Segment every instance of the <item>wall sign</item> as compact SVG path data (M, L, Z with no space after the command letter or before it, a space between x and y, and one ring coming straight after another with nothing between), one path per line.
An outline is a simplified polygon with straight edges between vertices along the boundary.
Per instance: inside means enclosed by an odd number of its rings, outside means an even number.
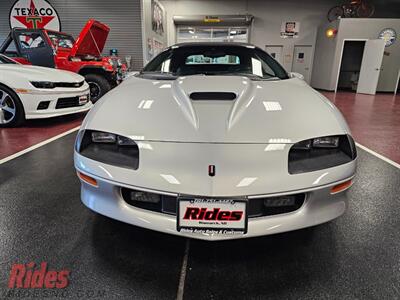
M390 28L385 28L379 33L378 37L379 39L383 39L385 42L385 47L389 47L390 46L396 41L397 35L396 31L394 29Z
M282 39L283 38L297 38L299 34L300 24L300 22L293 21L290 21L286 22L282 22L280 35Z
M217 16L205 16L203 20L205 24L206 23L220 23L221 21L221 19Z
M164 32L164 10L160 4L157 1L153 0L151 2L152 22L152 30L156 33L162 36L163 36Z
M11 8L9 16L10 26L12 28L19 27L31 29L42 28L51 30L60 31L61 27L60 20L57 12L51 4L45 0L17 0Z

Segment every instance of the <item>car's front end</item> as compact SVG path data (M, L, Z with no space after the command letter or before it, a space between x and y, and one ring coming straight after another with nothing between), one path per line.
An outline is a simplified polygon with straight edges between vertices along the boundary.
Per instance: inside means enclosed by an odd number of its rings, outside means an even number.
M88 111L92 106L90 99L89 86L83 79L79 82L37 82L39 81L31 82L32 86L30 89L16 89L17 93L22 100L24 105L25 115L25 119L34 119L47 118L83 112Z
M0 127L7 127L18 126L26 119L47 118L88 111L92 106L90 95L89 86L85 81L84 77L71 72L48 68L22 65L11 59L1 55L0 57Z
M238 75L207 75L201 74L172 77L168 74L143 73L129 78L102 99L87 116L78 135L75 150L75 166L82 183L81 197L84 204L96 212L133 225L172 234L208 240L216 240L252 237L294 230L327 222L343 214L346 208L346 190L351 186L356 169L356 149L348 128L340 113L329 101L297 78L267 80Z
M310 171L299 167L299 159L293 160L291 153L296 144L274 142L262 144L229 144L177 143L142 141L136 140L135 145L114 145L101 142L93 142L94 131L84 129L79 133L75 158L75 165L82 183L81 197L86 206L99 213L130 224L167 233L202 239L211 240L252 237L288 231L315 225L329 221L343 214L347 206L346 191L350 186L356 169L355 152L347 152L349 148L353 149L352 139L346 135L339 136L343 144L337 149L300 150L298 156L314 164L322 159L332 164L340 164L328 168L322 164L321 168ZM191 211L191 220L184 220L187 209L206 207L210 206L208 210L220 209L217 213L201 216L201 211ZM223 211L242 211L243 215L240 222L227 220L227 214L220 216ZM293 175L288 171L294 163L295 169ZM208 201L213 201L214 204L203 205ZM225 200L237 202L225 204ZM214 168L210 174L210 164ZM309 155L314 151L315 157Z

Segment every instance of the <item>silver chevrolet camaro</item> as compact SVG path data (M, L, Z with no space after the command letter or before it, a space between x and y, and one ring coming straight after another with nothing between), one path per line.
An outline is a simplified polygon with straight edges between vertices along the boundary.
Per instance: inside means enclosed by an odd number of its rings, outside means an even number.
M167 233L206 240L216 240L253 237L294 230L327 222L343 214L347 206L346 191L351 185L356 169L356 149L348 127L340 112L324 97L305 83L299 74L288 73L269 55L253 45L228 43L200 43L171 46L148 63L140 73L128 79L101 99L88 114L78 134L75 147L75 166L82 185L81 196L83 203L92 210L109 217L138 226Z

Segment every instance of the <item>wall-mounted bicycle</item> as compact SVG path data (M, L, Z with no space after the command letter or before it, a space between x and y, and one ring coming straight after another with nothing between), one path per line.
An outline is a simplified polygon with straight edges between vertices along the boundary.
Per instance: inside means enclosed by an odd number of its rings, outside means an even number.
M333 7L329 11L327 17L330 22L344 17L349 18L366 18L371 17L374 13L375 9L374 5L364 0L352 0L347 3Z

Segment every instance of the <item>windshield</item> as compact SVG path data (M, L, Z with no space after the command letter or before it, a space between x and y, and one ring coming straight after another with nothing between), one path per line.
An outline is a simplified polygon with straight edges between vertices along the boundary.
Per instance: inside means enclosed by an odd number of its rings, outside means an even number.
M149 77L160 76L161 79L170 77L194 75L229 75L246 76L254 80L288 79L288 74L270 55L258 48L250 46L234 45L196 45L172 47L161 53L146 65L140 74L143 77Z
M72 36L56 32L52 32L48 31L47 33L54 46L57 46L58 43L58 47L70 49L73 47L75 41L74 40Z
M6 57L7 56L0 55L0 64L17 64L16 62Z

